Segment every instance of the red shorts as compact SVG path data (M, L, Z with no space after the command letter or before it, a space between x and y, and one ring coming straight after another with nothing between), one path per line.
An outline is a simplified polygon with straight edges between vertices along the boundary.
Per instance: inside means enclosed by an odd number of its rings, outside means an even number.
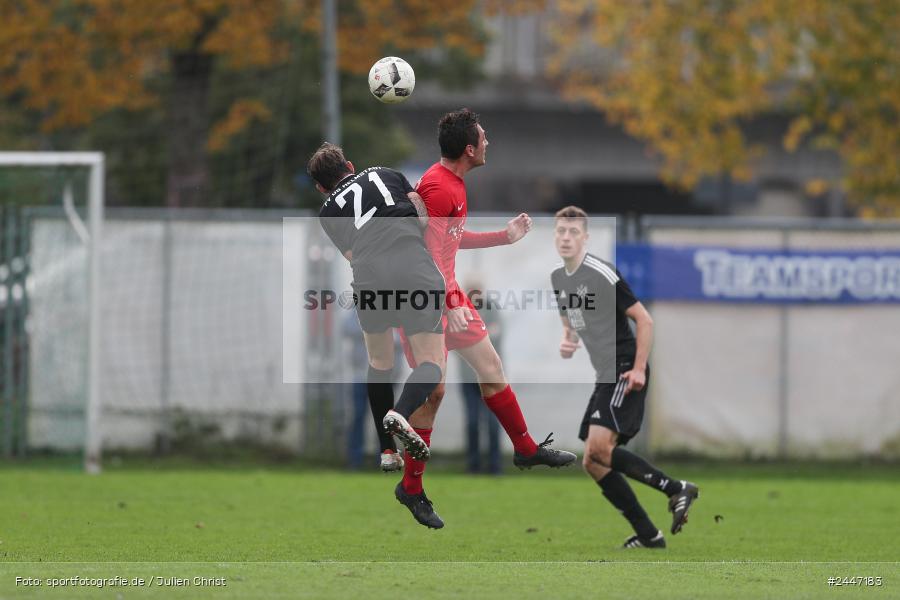
M473 346L488 335L486 326L470 299L466 296L466 305L472 314L473 319L469 321L467 330L459 332L450 332L447 328L447 318L445 314L443 320L445 343L445 359L449 351ZM401 343L409 366L414 369L417 365L404 331L401 327L399 331Z

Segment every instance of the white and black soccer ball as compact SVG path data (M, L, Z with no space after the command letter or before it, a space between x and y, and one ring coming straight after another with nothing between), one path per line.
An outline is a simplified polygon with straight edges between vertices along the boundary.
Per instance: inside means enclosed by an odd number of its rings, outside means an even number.
M370 70L368 80L370 91L379 101L389 104L394 104L402 102L409 98L415 88L415 73L411 66L401 58L390 56L377 61Z

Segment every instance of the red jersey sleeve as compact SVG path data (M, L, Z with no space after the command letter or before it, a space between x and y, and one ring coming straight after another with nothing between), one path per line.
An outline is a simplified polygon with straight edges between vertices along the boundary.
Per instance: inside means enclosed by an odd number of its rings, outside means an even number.
M462 249L471 249L491 247L510 244L509 239L506 229L492 232L478 232L464 231L459 246Z
M426 181L420 181L416 190L423 199L428 210L429 217L448 217L453 213L454 205L450 193L442 186L438 180L432 178Z

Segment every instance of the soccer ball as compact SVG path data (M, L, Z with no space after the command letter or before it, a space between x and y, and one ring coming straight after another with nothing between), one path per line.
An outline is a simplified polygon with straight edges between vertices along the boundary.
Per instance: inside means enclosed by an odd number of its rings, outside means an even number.
M415 85L415 74L411 66L401 58L390 56L377 61L370 70L368 80L370 91L379 101L389 104L395 104L405 101L413 92Z

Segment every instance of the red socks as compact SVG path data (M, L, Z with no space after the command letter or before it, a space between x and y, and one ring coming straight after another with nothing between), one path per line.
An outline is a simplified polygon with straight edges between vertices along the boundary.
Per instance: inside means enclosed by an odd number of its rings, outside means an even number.
M533 456L537 451L537 445L527 431L527 426L514 393L508 384L503 390L492 396L484 398L485 403L496 416L508 435L513 444L516 453L526 456Z
M405 464L402 482L402 487L406 493L414 495L422 493L423 489L422 482L422 477L425 470L425 462L414 459L406 450L404 453L404 460ZM429 447L432 430L431 428L422 428L412 427Z
M496 416L512 441L515 451L524 456L533 456L537 450L537 445L527 431L527 426L516 397L509 385L500 392L492 396L484 398L485 403ZM413 495L423 493L422 479L425 469L426 463L413 458L408 452L404 452L404 458L405 464L402 485L405 492ZM425 443L430 447L432 428L413 428L420 435Z

